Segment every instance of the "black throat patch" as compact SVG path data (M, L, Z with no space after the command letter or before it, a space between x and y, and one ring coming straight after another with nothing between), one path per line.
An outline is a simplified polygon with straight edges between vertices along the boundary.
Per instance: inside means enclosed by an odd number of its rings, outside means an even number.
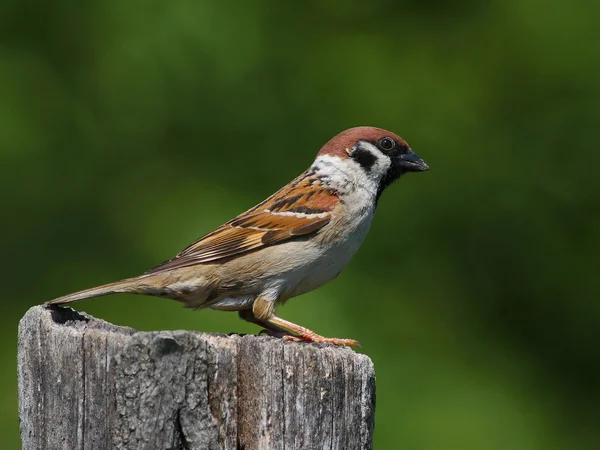
M378 187L376 198L376 203L378 202L381 195L386 188L400 178L405 172L402 168L396 166L392 165L382 179Z

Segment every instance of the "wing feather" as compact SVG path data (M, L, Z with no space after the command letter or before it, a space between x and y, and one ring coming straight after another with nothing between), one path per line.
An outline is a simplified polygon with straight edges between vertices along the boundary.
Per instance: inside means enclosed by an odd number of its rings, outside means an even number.
M173 258L151 269L148 273L152 273L199 264L216 262L267 246L277 244L293 238L317 232L330 222L332 211L339 202L337 195L324 187L316 174L309 170L260 204L240 215L193 243Z

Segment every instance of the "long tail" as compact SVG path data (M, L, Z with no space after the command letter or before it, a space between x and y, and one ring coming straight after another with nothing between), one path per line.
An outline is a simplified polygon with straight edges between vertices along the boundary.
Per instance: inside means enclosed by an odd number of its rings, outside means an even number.
M46 302L48 304L62 304L97 297L120 293L142 293L139 276L138 278L132 278L119 281L88 289L63 296Z

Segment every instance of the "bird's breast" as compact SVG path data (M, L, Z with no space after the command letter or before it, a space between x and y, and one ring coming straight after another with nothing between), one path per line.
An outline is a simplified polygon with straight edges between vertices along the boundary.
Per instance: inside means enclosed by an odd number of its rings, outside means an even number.
M372 219L372 214L366 214L362 219L353 224L345 223L338 223L334 220L331 224L323 229L310 243L304 242L304 248L300 247L300 242L291 243L289 250L297 256L303 255L302 258L292 271L282 274L283 287L282 298L289 298L306 293L323 285L337 277L355 254L367 235Z

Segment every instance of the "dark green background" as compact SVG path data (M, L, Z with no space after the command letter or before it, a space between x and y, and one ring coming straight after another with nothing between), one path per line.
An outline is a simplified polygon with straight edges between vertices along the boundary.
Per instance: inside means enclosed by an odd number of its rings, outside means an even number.
M321 145L336 133L353 125L375 125L397 131L431 167L430 173L408 175L384 194L370 235L351 265L336 281L279 309L282 316L326 335L359 339L377 371L376 449L475 450L595 449L600 441L599 167L600 81L600 2L579 0L568 2L529 0L431 2L405 1L136 1L4 0L0 5L0 190L2 194L2 325L0 391L0 434L7 448L17 448L16 335L18 320L29 307L68 292L138 274L171 256L198 237L264 198L306 168ZM75 305L105 320L143 330L180 329L227 332L258 332L231 313L185 310L175 302L145 297L117 296Z

